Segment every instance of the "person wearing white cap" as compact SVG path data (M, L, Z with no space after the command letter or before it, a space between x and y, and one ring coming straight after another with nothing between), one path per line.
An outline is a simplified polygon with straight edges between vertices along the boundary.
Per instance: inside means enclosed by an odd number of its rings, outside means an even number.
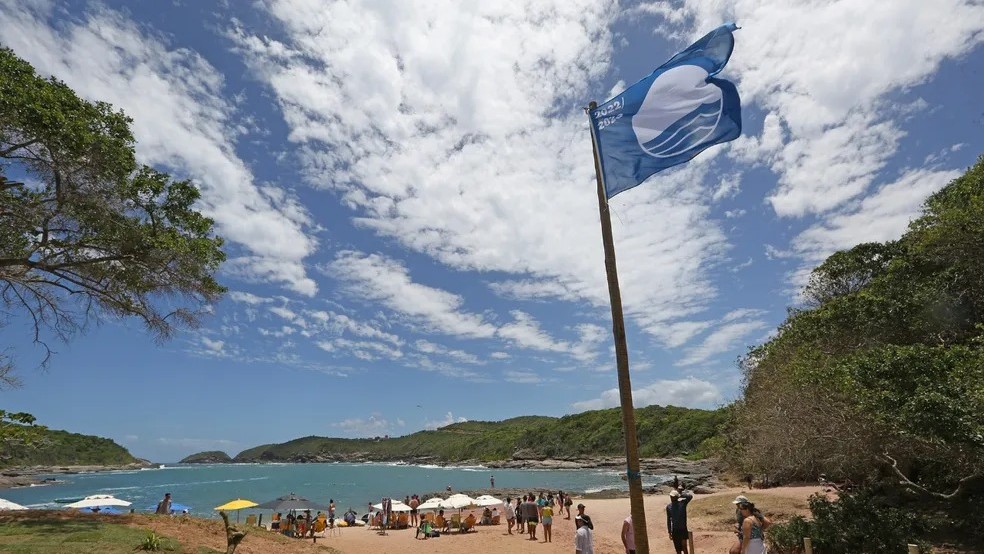
M738 544L732 547L729 554L765 554L763 531L771 525L771 521L761 513L745 495L740 495L732 502L737 506L736 513Z
M674 545L674 554L688 554L688 550L687 541L689 533L687 525L687 506L693 496L691 492L687 491L680 492L674 489L669 494L671 502L666 506L667 528L668 534Z

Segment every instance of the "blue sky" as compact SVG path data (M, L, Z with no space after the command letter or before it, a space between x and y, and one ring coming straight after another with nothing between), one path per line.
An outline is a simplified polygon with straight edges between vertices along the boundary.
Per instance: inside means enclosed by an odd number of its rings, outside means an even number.
M742 380L734 360L776 328L814 265L839 248L899 237L925 197L968 168L983 151L984 6L973 0L902 0L874 5L846 0L744 0L617 3L607 0L468 2L265 0L254 2L67 2L0 0L0 41L45 74L55 75L87 98L109 101L132 115L140 160L196 181L203 193L201 206L227 240L229 259L219 278L231 291L201 327L158 345L133 322L106 322L62 345L46 371L35 370L41 356L16 316L0 329L0 340L12 347L25 386L0 393L0 407L31 412L51 427L112 437L137 455L168 462L204 449L238 450L312 434L352 437L408 433L466 419L497 420L525 414L557 415L617 405L618 398L588 127L580 106L609 97L715 26L737 20L736 51L722 76L736 81L743 100L744 136L612 199L613 223L625 307L635 403L714 407L736 398Z

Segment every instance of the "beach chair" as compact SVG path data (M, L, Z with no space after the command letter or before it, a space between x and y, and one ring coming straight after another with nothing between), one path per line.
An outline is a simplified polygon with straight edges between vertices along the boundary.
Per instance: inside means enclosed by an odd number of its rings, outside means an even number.
M435 514L433 513L425 513L427 514L423 514L421 519L422 521L426 521L432 524L432 527L435 521Z
M249 527L253 527L257 526L257 516L254 514L252 514L247 516L245 523L245 525Z
M409 527L409 513L399 513L397 520L397 529L405 529Z
M443 516L437 515L434 521L434 527L443 532L450 532L450 523Z
M492 516L492 525L500 525L501 521L500 520L501 516L499 514L495 514L497 515Z
M451 516L450 525L450 529L460 529L461 525L461 514L455 514Z
M470 515L460 522L459 532L464 533L474 529L476 524L476 517L472 514L468 514Z

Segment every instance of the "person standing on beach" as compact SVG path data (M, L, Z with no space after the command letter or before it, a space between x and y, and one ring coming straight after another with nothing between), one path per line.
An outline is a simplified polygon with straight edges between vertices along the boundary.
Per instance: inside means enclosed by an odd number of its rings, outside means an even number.
M626 554L635 554L634 530L631 513L629 516L624 519L621 534L621 538Z
M689 532L687 526L687 506L693 496L689 491L680 492L674 488L669 494L671 503L666 506L667 526L669 537L673 542L674 546L674 554L688 554L688 548L687 544Z
M516 523L517 532L521 534L524 530L525 532L524 513L525 510L522 505L522 501L525 501L525 497L521 498L517 496L515 509L517 525Z
M170 514L171 510L171 492L167 492L162 500L157 505L155 513L162 515L166 515Z
M494 475L490 475L490 487L494 489L495 484Z
M526 523L530 540L537 541L536 533L539 522L539 509L534 501L535 497L531 492L526 498L526 500L521 507L524 511L524 520Z
M418 520L418 507L420 503L417 495L416 494L411 497L409 502L410 510L411 526L417 527L419 523Z
M593 534L592 532L593 526L589 516L579 513L575 519L576 532L575 535L575 554L594 554L593 549ZM583 506L579 504L579 508Z
M566 512L566 520L571 518L570 510L573 503L571 496L568 494L564 494L563 507Z
M543 527L545 542L552 542L552 533L553 511L552 503L549 503L540 508L540 520Z
M512 530L514 525L516 521L516 516L515 511L511 503L511 498L507 497L505 501L504 506L505 515L507 522L507 530L509 535L513 534Z

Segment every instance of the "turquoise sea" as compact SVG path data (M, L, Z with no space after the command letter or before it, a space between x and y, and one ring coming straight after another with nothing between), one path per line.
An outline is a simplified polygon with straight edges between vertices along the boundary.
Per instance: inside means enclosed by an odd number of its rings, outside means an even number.
M489 489L489 477L494 474L496 488L548 489L581 492L627 488L618 474L610 470L544 470L492 469L481 467L449 467L370 463L333 463L325 464L164 465L164 468L54 476L63 483L4 490L0 490L0 497L34 508L64 508L55 500L107 493L133 503L131 507L139 511L151 510L167 491L172 493L173 501L190 506L192 514L203 517L218 517L212 508L238 497L261 503L292 492L326 505L333 498L340 513L351 507L360 514L365 513L369 502L378 503L382 497L402 498L414 494L425 495L451 486L454 492L479 490L496 495L495 489Z

